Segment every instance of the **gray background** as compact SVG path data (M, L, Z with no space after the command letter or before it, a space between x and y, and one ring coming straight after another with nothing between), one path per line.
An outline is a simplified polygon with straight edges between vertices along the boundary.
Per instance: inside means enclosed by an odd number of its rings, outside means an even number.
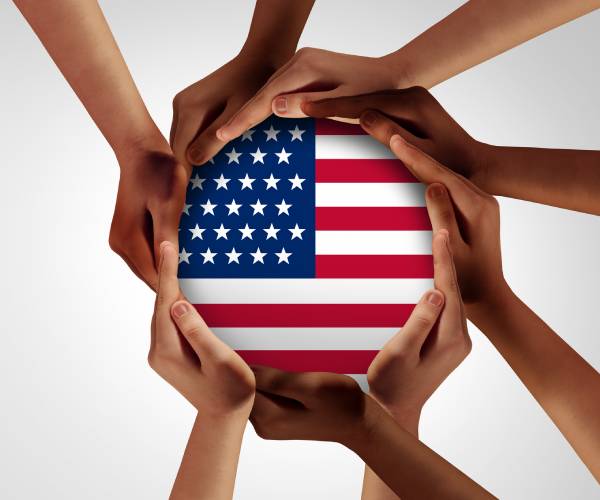
M2 231L0 297L0 497L69 499L166 498L194 417L194 411L147 367L146 360L152 295L108 248L107 239L119 172L111 151L12 3L0 3L0 130L1 134L0 225ZM598 495L597 483L487 340L473 327L473 353L432 398L425 409L421 426L424 441L498 496L505 498L589 498ZM498 144L600 149L600 80L598 39L600 11L547 34L436 87L433 93L464 127L478 139ZM515 291L597 369L600 365L597 279L600 271L600 218L513 200L501 199L504 270ZM166 134L170 126L171 97L181 88L209 73L234 55L245 38L253 2L150 2L101 2L150 111ZM305 499L358 498L363 468L359 460L337 444L261 441L249 427L244 441L235 498ZM381 55L399 47L460 5L458 1L384 2L329 1L316 4L300 44L365 55Z

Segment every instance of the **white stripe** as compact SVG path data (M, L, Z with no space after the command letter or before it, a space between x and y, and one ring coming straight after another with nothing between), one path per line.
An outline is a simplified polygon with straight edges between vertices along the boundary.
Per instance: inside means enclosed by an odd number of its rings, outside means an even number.
M420 183L315 183L315 192L316 206L327 207L421 207L426 205L424 196L425 186Z
M430 255L432 251L431 243L432 239L432 231L421 231L315 231L315 246L317 255Z
M317 159L398 159L388 147L380 143L369 135L316 135L315 144L315 153Z
M368 393L369 389L367 379L367 375L365 374L348 374L348 377L349 376L355 380L363 391L363 392Z
M192 303L199 304L262 304L315 304L319 303L356 304L413 304L434 284L432 279L229 279L194 279L186 278L179 280L183 293Z
M213 332L224 342L233 349L240 350L379 350L399 330L395 328L213 328Z

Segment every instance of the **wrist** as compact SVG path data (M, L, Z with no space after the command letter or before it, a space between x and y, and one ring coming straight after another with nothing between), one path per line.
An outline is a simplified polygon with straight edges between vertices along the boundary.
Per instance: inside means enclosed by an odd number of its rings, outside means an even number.
M421 408L399 408L391 408L387 410L395 421L408 432L418 438L418 431L421 412Z
M147 133L137 135L127 138L117 145L112 147L121 167L144 159L153 154L163 154L172 155L172 151L166 140L157 129L155 133L151 131Z
M479 187L485 190L484 186L489 185L490 179L493 176L496 169L498 153L499 153L497 146L474 140L470 150L471 153L470 166L468 178Z
M471 303L465 303L465 307L467 318L473 322L482 332L485 326L499 315L504 315L517 298L506 281L502 278L501 282L498 287L488 293L481 299Z
M259 37L248 37L241 49L237 57L241 57L254 60L259 64L271 67L274 71L287 62L294 54L296 50L297 43L287 44L281 44L275 43L269 36L261 36Z
M364 410L353 429L346 435L344 439L340 440L340 443L356 453L360 456L365 452L365 447L372 442L383 419L389 419L390 415L379 404L375 399L368 395L364 395Z
M413 75L411 65L396 53L392 53L381 57L377 58L382 70L388 73L387 77L390 83L390 88L403 89L419 85L419 83Z

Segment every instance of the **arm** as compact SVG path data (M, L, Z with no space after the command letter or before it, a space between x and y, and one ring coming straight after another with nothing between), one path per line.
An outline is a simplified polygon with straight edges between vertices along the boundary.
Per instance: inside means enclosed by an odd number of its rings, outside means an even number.
M397 88L415 85L430 88L464 71L569 21L584 15L600 7L600 1L596 0L471 0L400 49L384 58L396 69L396 74L402 75Z
M564 208L600 215L600 151L545 149L494 146L477 141L456 123L429 92L419 86L407 89L386 91L377 93L306 103L303 108L309 115L317 117L335 116L354 119L361 117L362 126L387 146L393 134L398 134L456 172L464 176L488 193L522 199ZM383 117L382 113L394 121Z
M202 418L199 414L194 424L178 473L171 494L171 499L193 499L228 500L233 497L234 487L239 455L244 431L248 418L247 414L226 418Z
M294 56L289 64L279 70L263 89L253 98L216 133L223 142L232 139L268 116L271 112L284 117L305 117L302 107L303 103L326 98L356 95L386 89L420 86L429 88L536 36L600 7L600 0L501 0L471 0L397 51L379 58L356 56L315 49L303 49ZM310 92L297 90L310 86Z
M291 2L284 2L277 0L257 0L248 36L239 54L226 64L208 76L184 89L176 95L173 104L173 120L171 129L170 140L174 153L181 162L197 165L203 164L215 155L224 145L215 135L215 131L227 121L249 99L262 87L275 71L288 61L295 51L298 41L315 0L302 0Z
M185 499L228 500L232 498L238 461L244 429L254 400L255 381L252 372L239 356L213 334L191 304L182 300L177 277L178 255L176 248L169 241L161 244L160 281L152 324L151 346L148 359L152 368L187 399L199 412L189 439L171 495L172 500Z
M490 196L395 135L390 142L392 150L419 179L432 186L427 189L428 209L434 230L448 228L461 289L465 302L468 317L482 330L506 360L530 392L550 417L596 479L600 479L600 398L600 374L593 368L513 294L503 276L499 232L500 226L498 203ZM457 219L454 212L458 212L462 215Z
M35 32L60 70L114 151L121 168L118 194L110 235L110 245L127 263L135 274L155 289L157 285L157 275L154 256L158 254L158 246L163 239L177 243L177 228L184 200L189 171L175 161L168 144L149 115L98 4L95 0L57 0L46 2L30 0L14 0L16 4Z

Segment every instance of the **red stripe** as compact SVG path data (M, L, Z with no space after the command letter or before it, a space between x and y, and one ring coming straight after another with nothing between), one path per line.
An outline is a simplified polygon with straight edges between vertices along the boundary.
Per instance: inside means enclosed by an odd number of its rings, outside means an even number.
M324 183L331 182L381 182L416 183L418 181L403 164L400 160L394 159L316 159L316 182Z
M324 119L315 119L316 135L367 135L360 125L347 123L334 120Z
M358 231L379 230L432 230L432 228L426 207L316 207L316 230L354 230Z
M201 304L195 306L206 322L211 327L388 327L402 327L415 306L411 304Z
M259 351L236 351L248 364L269 366L288 371L300 372L317 371L323 371L348 374L365 374L378 351L367 350L325 351L306 350L302 351Z
M433 278L433 259L431 255L316 255L316 278L322 278Z

